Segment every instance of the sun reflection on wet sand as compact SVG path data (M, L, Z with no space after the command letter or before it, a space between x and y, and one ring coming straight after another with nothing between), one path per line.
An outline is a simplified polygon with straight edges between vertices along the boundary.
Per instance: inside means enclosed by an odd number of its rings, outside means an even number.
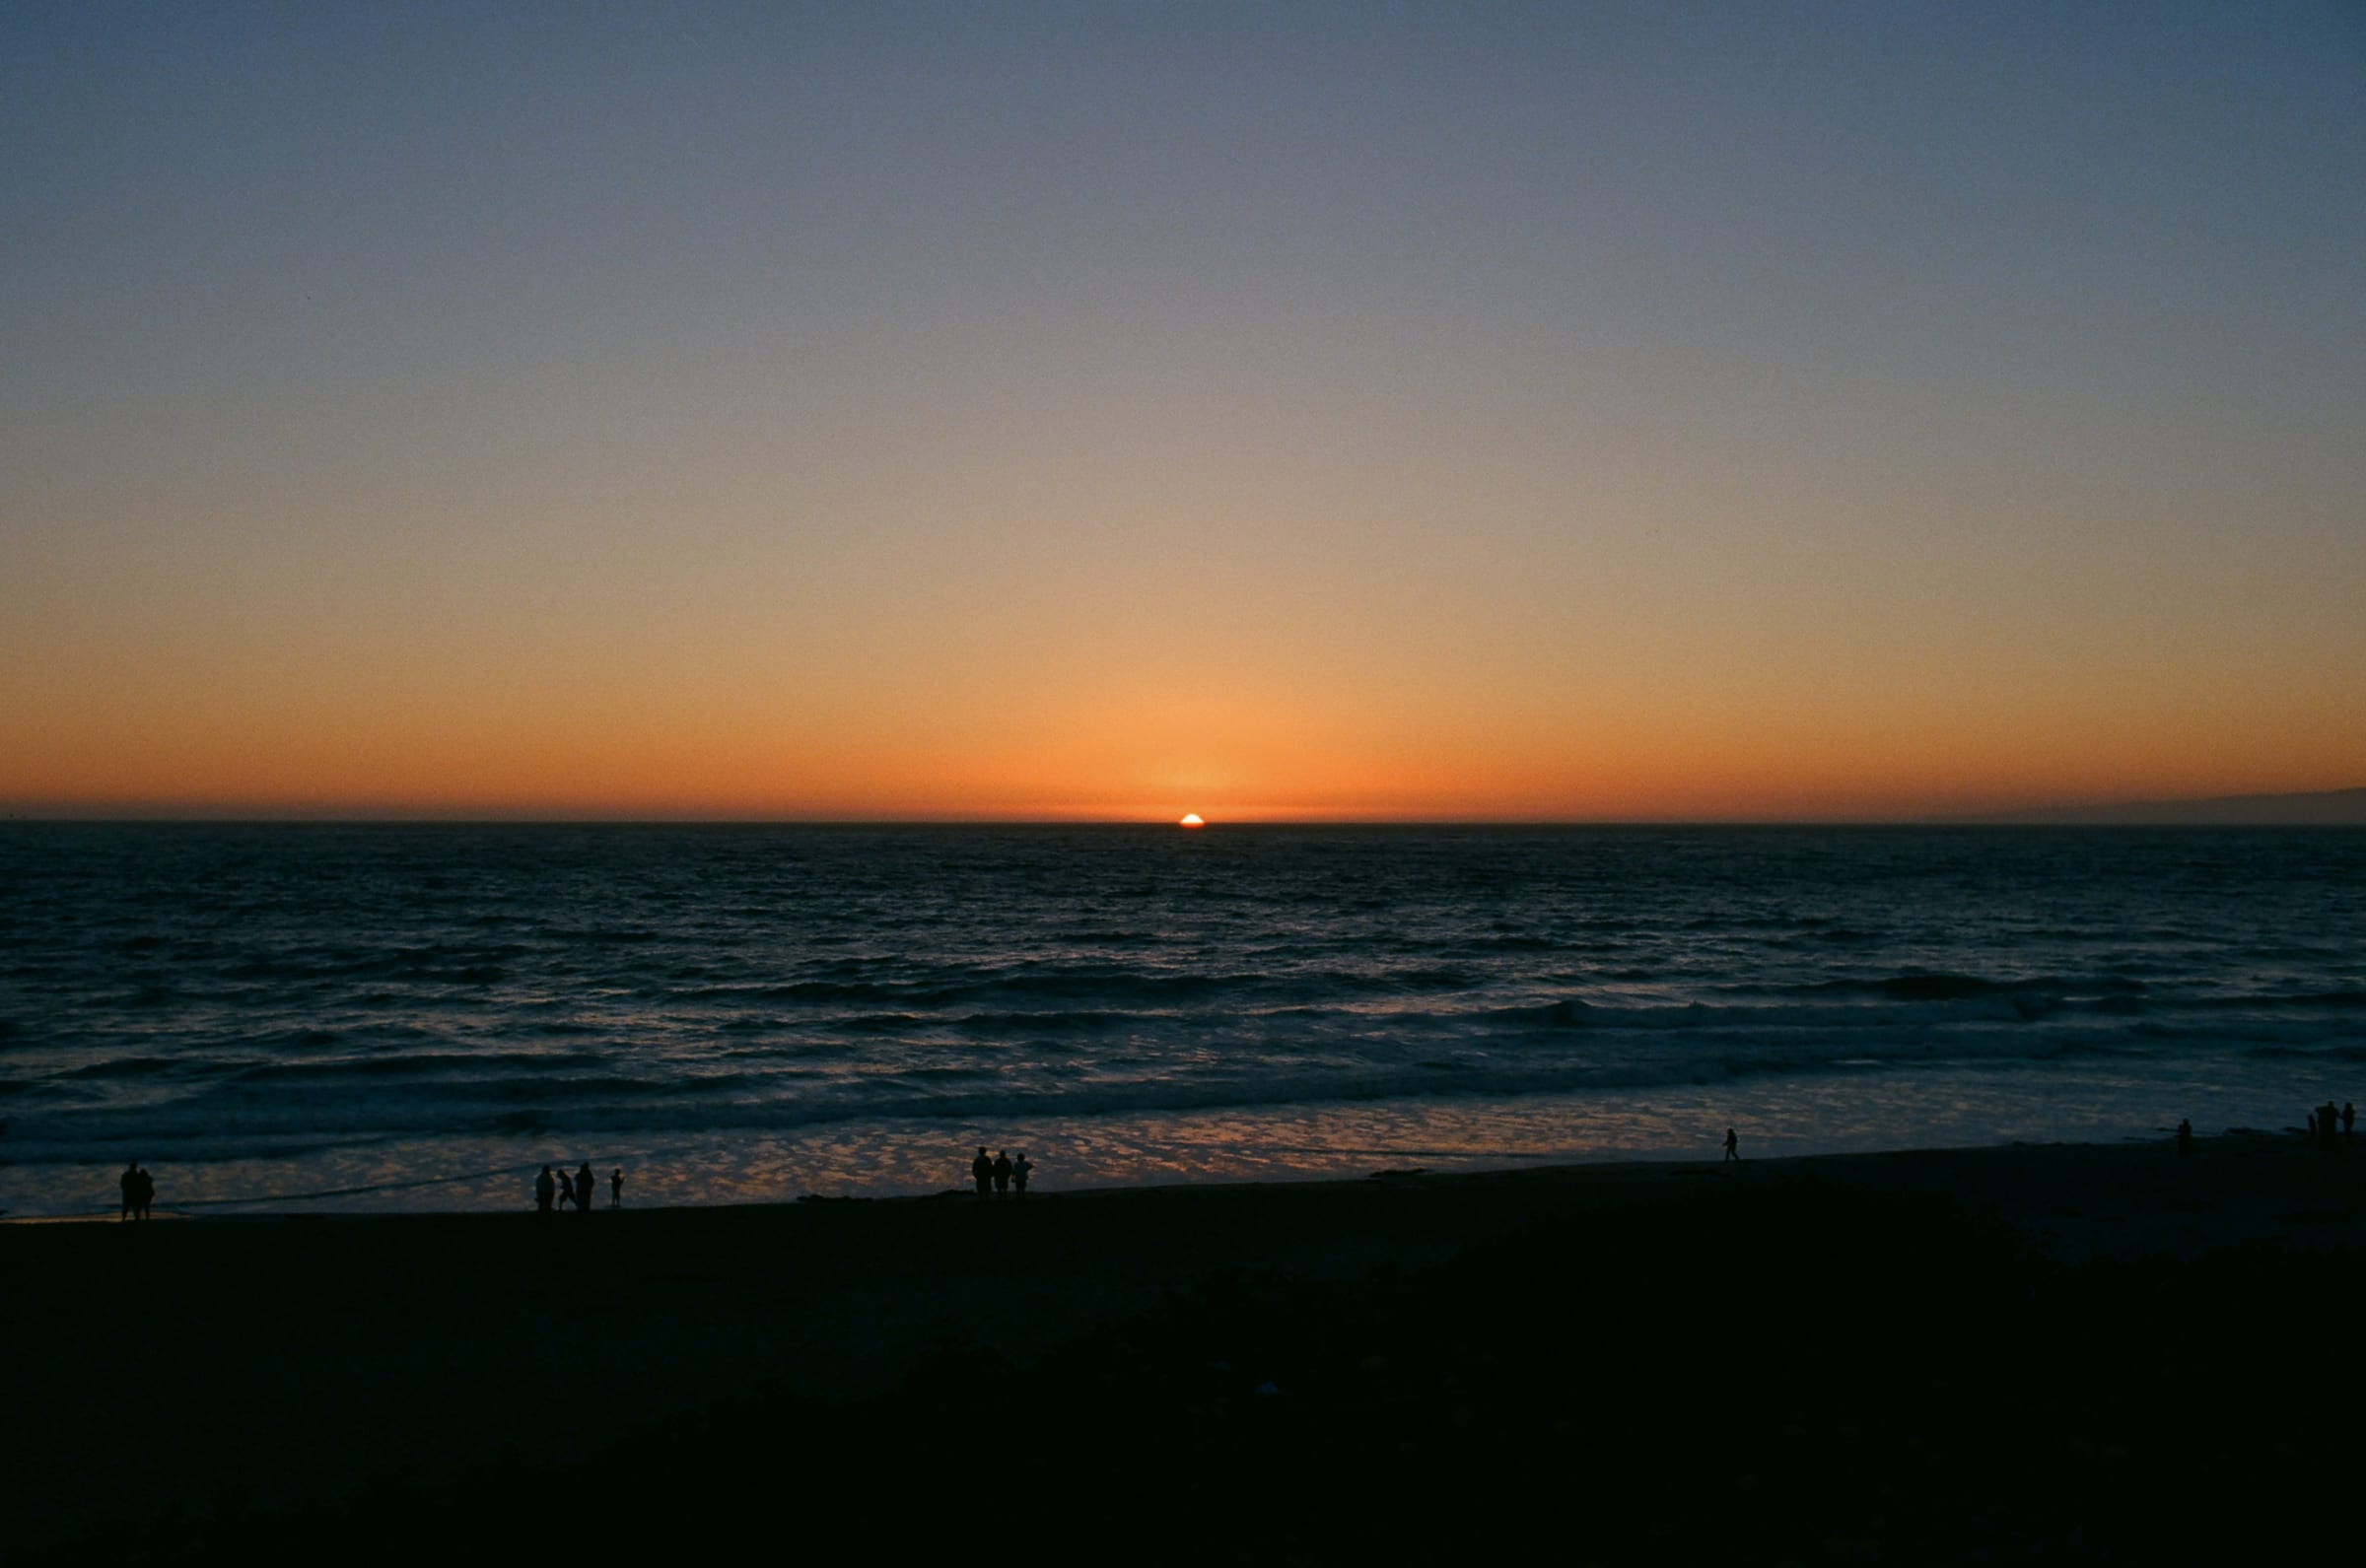
M1587 1160L1714 1159L1723 1126L1738 1125L1745 1157L2027 1141L2112 1141L2172 1127L2178 1111L2153 1103L2160 1086L2099 1069L2066 1080L2063 1074L1922 1070L1582 1096L1396 1101L981 1123L919 1119L689 1134L620 1131L539 1136L393 1140L270 1159L175 1162L169 1148L138 1151L160 1177L159 1214L529 1209L538 1166L572 1169L588 1159L601 1178L622 1165L626 1206L792 1201L806 1194L883 1197L967 1190L967 1161L978 1145L1026 1153L1037 1167L1036 1192L1115 1186L1364 1177L1381 1169L1470 1170ZM0 1210L14 1218L113 1213L116 1166L0 1166ZM2215 1107L2203 1128L2282 1125L2283 1108L2249 1099L2233 1084L2196 1078L2191 1100Z

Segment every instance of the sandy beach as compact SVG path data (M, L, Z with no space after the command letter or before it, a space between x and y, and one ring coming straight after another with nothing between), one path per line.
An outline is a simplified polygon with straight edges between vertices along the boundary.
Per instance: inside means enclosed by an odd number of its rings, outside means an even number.
M933 1357L970 1347L1021 1366L1230 1269L1294 1281L1339 1281L1429 1264L1534 1225L1668 1219L1663 1245L1680 1256L1705 1204L1746 1200L1813 1216L1844 1193L1953 1198L1976 1222L2002 1224L2024 1249L2059 1261L2207 1255L2264 1242L2305 1249L2366 1250L2366 1158L2319 1152L2288 1136L2228 1134L2182 1161L2169 1143L2022 1147L1767 1161L1581 1166L1449 1177L1399 1174L1354 1182L1102 1191L982 1202L968 1196L718 1208L404 1217L212 1219L0 1227L18 1442L0 1483L12 1553L149 1515L333 1500L393 1471L430 1482L489 1465L577 1462L645 1428L754 1392L830 1398L877 1396Z

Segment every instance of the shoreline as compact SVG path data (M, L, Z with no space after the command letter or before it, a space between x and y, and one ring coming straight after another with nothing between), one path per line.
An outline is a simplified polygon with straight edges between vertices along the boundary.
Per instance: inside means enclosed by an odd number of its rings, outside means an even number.
M1522 1177L1567 1179L1721 1164L1713 1144L1696 1150L1656 1153L1618 1149L1588 1159L1541 1155L1471 1156L1456 1150L1437 1151L1438 1164L1376 1165L1383 1160L1420 1161L1422 1153L1372 1150L1360 1168L1245 1173L1225 1169L1138 1180L1089 1178L1035 1186L1030 1201L1155 1193L1357 1187L1374 1179L1416 1179L1436 1183ZM240 1197L183 1198L155 1205L155 1220L178 1225L285 1221L324 1222L465 1219L532 1215L530 1185L534 1164L504 1167L497 1192L515 1192L515 1200L414 1208L315 1206L332 1200L427 1187L486 1181L484 1172L319 1192ZM1744 1154L1737 1163L1756 1168L1802 1170L1905 1159L1964 1159L2018 1150L2077 1148L2107 1150L2171 1146L2175 1129L2162 1125L2114 1137L2015 1137L1974 1142L1809 1148ZM815 1204L900 1205L975 1199L965 1179L927 1191L820 1191L771 1195L627 1201L623 1212L654 1214L802 1209ZM2195 1133L2195 1148L2311 1149L2304 1128L2234 1125L2213 1133ZM23 1228L118 1224L120 1212L111 1201L63 1212L13 1212L0 1208L0 1234ZM594 1212L609 1214L604 1184ZM170 1160L161 1167L169 1176L186 1168ZM557 1212L570 1220L584 1216L564 1205Z
M441 1477L517 1456L567 1458L761 1389L827 1398L872 1397L952 1346L1024 1364L1230 1269L1328 1282L1440 1263L1473 1244L1589 1215L1677 1213L1705 1193L1748 1191L1803 1214L1846 1192L1944 1198L2060 1262L2162 1256L2187 1259L2255 1243L2366 1251L2366 1150L2321 1151L2278 1133L2201 1138L2189 1161L2167 1139L1709 1161L1635 1161L1401 1177L1049 1191L983 1203L970 1194L611 1210L479 1213L214 1215L163 1222L13 1223L0 1228L8 1279L0 1329L21 1351L20 1408L44 1412L43 1441L0 1477L0 1511L25 1548L120 1517L123 1500L109 1459L127 1439L171 1450L142 1506L201 1509L231 1497L267 1507L337 1497L389 1470Z
M2221 1077L2147 1094L2106 1074L1921 1067L1755 1081L1744 1098L1713 1086L1336 1101L1032 1117L1012 1125L931 1119L838 1122L782 1128L590 1129L552 1135L375 1136L294 1152L180 1149L124 1137L107 1160L0 1162L0 1220L113 1217L122 1158L135 1155L160 1173L159 1209L178 1215L510 1212L529 1203L534 1173L543 1162L570 1169L588 1157L600 1174L622 1165L628 1203L664 1207L796 1201L809 1193L888 1200L967 1188L971 1146L1025 1147L1048 1185L1068 1192L1152 1185L1359 1180L1377 1167L1422 1165L1439 1174L1715 1159L1720 1129L1740 1123L1745 1156L1754 1160L2169 1136L2183 1102L2208 1107L2205 1134L2282 1125L2292 1097L2240 1092Z

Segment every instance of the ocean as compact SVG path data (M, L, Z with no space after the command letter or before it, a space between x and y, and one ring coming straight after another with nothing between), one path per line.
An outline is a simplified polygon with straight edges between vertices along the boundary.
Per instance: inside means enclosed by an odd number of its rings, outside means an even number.
M157 1173L160 1213L526 1208L540 1164L624 1170L627 1204L928 1193L963 1186L977 1145L1028 1154L1039 1189L1715 1155L1730 1125L1745 1155L2164 1135L2183 1117L2201 1130L2296 1127L2315 1104L2366 1097L2366 831L2054 828L951 827L0 824L0 1209L13 1218L109 1212L126 1159Z

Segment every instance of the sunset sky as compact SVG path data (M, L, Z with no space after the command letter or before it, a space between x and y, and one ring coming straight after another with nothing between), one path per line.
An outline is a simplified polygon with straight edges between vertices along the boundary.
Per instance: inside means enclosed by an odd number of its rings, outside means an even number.
M0 8L0 810L21 814L1481 819L1833 818L2366 784L2366 11L2349 4L1729 5L99 5Z

